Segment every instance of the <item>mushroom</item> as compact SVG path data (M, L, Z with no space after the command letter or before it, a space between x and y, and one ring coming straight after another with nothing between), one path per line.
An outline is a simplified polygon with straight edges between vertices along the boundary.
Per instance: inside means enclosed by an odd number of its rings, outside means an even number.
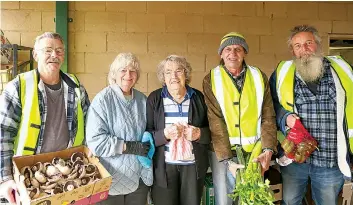
M86 175L84 176L92 176L96 173L96 169L97 169L95 165L91 164L87 164L89 165L85 165L85 167Z
M60 179L58 182L58 184L62 186L66 184L65 183L69 180L65 179Z
M77 185L78 186L84 185L82 183L82 180L80 179L75 179L73 180Z
M63 188L60 186L55 186L57 187L53 187L55 188L51 190L51 194L56 194L63 193Z
M65 161L66 165L72 167L73 167L73 164L70 159L69 159Z
M65 192L71 191L76 188L78 187L76 183L73 181L67 181L64 186L63 189Z
M33 172L39 171L43 171L44 167L42 163L40 162L38 162L32 166L31 169Z
M90 177L93 178L94 180L98 179L101 179L100 175L98 171L98 168L93 176Z
M52 165L48 165L50 166L47 166L46 173L49 177L53 177L52 176L60 174L60 173L59 169Z
M72 173L68 175L67 179L70 180L72 180L76 178L78 174L77 170L76 172L72 172Z
M58 168L60 172L64 175L69 175L70 174L72 169L71 168L71 167L64 165L63 167L60 163L56 165L56 168Z
M44 162L46 163L43 163L43 172L46 173L47 167L52 165L52 164L48 162Z
M86 167L85 166L81 166L78 170L78 174L79 176L77 177L82 178L85 176L86 176Z
M48 179L49 182L57 182L61 179L61 175L55 175L49 178Z
M44 190L45 193L49 195L51 195L51 194L53 190L54 189L48 189Z
M30 188L32 186L30 178L25 178L24 183L26 187L26 188Z
M35 178L30 178L30 182L33 186L35 188L39 188L40 185L37 179Z
M58 184L55 182L48 182L44 185L40 186L41 189L46 190L52 189Z
M32 178L32 174L33 175L31 170L29 166L26 166L22 168L20 172L21 172L21 176L22 175L26 178Z
M48 192L47 194L44 190L44 192L40 192L39 196L38 197L38 198L42 198L43 197L48 196Z
M52 165L57 165L58 164L60 159L62 160L62 159L58 157L54 157L52 160Z
M75 152L77 153L73 153L71 157L71 159L72 163L77 162L75 161L80 160L84 161L85 157L83 153L81 152Z
M48 180L47 179L44 174L39 171L36 171L35 174L36 181L37 180L39 181L37 182L44 183Z
M81 160L77 160L73 163L73 167L76 167L78 165L83 166L86 164Z
M89 177L84 177L82 178L81 179L81 185L83 186L88 184L93 180Z
M39 188L36 188L32 190L29 192L29 195L31 199L35 199L39 197L39 192L40 194Z
M28 188L25 189L29 192L33 190L34 189L36 189L32 186Z
M80 164L76 164L76 166L74 166L72 165L73 168L72 169L71 174L77 172L78 170L81 166Z

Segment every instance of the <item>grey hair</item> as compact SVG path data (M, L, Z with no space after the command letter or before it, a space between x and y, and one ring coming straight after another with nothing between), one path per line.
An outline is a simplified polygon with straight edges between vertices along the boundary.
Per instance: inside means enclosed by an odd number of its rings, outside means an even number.
M303 32L309 32L313 34L316 42L319 46L321 46L321 42L322 40L320 36L319 35L318 31L315 27L307 25L297 25L299 26L295 26L290 32L291 32L289 37L288 38L287 43L289 48L292 49L292 38L297 34Z
M186 59L185 57L176 55L169 55L166 59L162 60L157 67L157 77L160 82L164 85L165 85L165 81L164 70L165 66L168 62L172 62L178 65L178 67L183 69L185 74L185 84L188 85L191 81L191 76L192 68L190 64Z
M125 68L129 66L131 66L136 69L137 73L137 78L136 82L137 82L140 76L140 63L138 59L134 54L130 53L119 53L116 57L113 62L110 66L110 69L108 75L108 79L109 85L116 84L116 79L118 71Z
M37 36L35 41L34 48L36 50L40 48L38 48L39 44L39 43L41 39L48 38L60 40L64 47L65 49L65 45L63 39L60 34L52 32L46 32L42 34L38 36Z

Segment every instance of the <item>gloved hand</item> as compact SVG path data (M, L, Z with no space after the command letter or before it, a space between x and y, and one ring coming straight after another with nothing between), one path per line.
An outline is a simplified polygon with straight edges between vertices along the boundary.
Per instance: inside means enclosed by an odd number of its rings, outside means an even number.
M132 154L146 157L150 148L150 143L148 142L129 141L128 141L126 143L125 141L126 148L124 152L123 150L123 154Z

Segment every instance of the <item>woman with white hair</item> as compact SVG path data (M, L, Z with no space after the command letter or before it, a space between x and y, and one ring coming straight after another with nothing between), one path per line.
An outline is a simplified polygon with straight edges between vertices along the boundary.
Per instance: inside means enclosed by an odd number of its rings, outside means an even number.
M207 108L205 103L203 94L196 89L189 86L191 79L192 68L185 58L180 56L170 55L158 65L157 75L163 87L152 92L147 99L147 130L152 133L156 147L156 154L153 159L154 163L154 183L152 189L152 197L155 205L200 205L205 176L208 166L208 159L207 152L210 141L210 133L207 116Z
M145 205L149 188L153 183L152 166L148 162L152 157L149 152L153 145L150 148L150 141L142 142L145 137L149 135L152 142L151 134L145 132L146 124L146 95L133 88L139 77L140 73L140 67L139 62L135 55L128 53L120 53L111 65L108 76L109 86L105 88L97 94L93 100L88 112L86 131L86 135L87 145L94 155L99 157L100 161L111 175L113 179L107 200L103 201L98 204L141 205Z

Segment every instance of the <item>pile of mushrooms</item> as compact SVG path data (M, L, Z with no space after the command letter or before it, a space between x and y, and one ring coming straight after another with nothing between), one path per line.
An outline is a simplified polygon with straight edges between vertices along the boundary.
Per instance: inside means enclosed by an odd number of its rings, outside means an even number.
M25 177L24 183L27 189L29 195L32 200L46 196L70 191L78 187L93 183L100 179L101 179L99 172L97 168L94 164L89 163L83 152L76 152L71 155L70 159L64 159L56 157L52 159L52 163L48 162L44 163L40 162L35 163L33 166L25 166L20 170L21 174Z

